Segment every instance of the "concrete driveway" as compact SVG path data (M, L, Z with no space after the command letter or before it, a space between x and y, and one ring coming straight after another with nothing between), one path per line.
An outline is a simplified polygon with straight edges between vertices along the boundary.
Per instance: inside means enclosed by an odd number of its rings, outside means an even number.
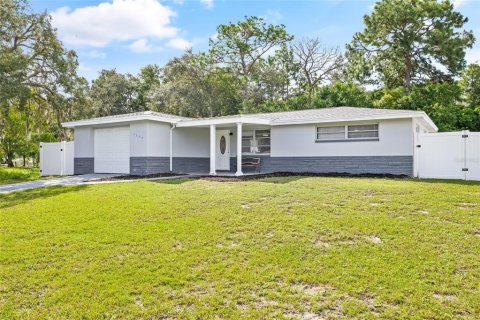
M3 193L32 189L50 186L67 185L79 185L101 179L114 177L120 174L86 174L84 175L80 175L63 177L54 179L44 180L39 180L12 184L0 185L0 194Z

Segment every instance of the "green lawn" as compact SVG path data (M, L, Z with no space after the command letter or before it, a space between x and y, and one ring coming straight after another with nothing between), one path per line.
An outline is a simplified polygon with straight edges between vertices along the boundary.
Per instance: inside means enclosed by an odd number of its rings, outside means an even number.
M36 180L40 179L40 173L38 167L25 167L27 168L21 167L9 168L0 166L0 184L8 184L29 181Z
M373 319L425 319L480 318L480 183L355 178L283 177L241 182L220 182L209 180L178 180L167 182L135 182L86 186L54 187L0 195L0 318L128 319L295 318L301 319L344 318Z

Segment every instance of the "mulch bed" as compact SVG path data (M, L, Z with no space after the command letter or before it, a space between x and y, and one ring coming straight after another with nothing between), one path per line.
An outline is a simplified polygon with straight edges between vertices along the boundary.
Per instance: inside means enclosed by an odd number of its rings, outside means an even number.
M197 177L198 178L207 179L217 181L238 181L255 180L267 178L278 177L298 176L313 177L347 177L370 178L375 178L406 179L411 177L404 175L382 174L367 174L335 173L327 173L291 172L279 172L275 173L261 173L254 175L246 175L238 177L234 176L221 176L221 173L217 176L212 176L208 175Z
M109 181L128 180L138 180L154 178L168 177L175 176L182 176L185 174L171 173L156 173L158 174L140 175L125 175L108 178L106 178L98 180L99 181Z
M238 177L234 176L223 176L220 174L216 176L205 175L188 177L186 174L170 173L162 173L146 175L126 175L101 179L97 181L108 181L131 180L142 180L152 178L156 178L178 176L187 176L186 178L193 179L205 179L222 182L233 181L240 181L255 180L267 178L295 176L316 177L348 177L371 178L376 178L405 179L410 177L406 175L380 174L361 174L339 173L313 173L305 172L301 173L293 172L279 172L275 173L261 173L253 175L246 175Z

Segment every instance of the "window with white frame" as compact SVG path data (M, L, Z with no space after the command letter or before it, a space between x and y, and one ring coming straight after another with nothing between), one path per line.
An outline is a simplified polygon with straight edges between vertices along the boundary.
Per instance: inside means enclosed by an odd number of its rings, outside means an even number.
M348 128L348 139L360 139L377 138L379 137L378 124L369 124L365 125L349 125Z
M316 128L316 141L327 141L350 140L367 140L378 139L379 135L378 124L364 124L360 125L356 125L334 126L320 126Z
M317 135L316 139L319 140L336 140L345 139L345 126L332 126L328 127L317 127Z
M248 130L243 132L242 137L242 154L270 154L270 129L257 129L255 130Z

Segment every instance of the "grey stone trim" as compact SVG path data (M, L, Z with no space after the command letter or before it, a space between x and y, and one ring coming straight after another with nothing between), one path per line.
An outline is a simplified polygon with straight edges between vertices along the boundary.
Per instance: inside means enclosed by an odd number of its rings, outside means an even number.
M74 158L74 173L75 175L82 174L87 174L94 173L94 158L92 157L85 157L79 158L81 157L77 158Z
M314 173L338 173L361 174L372 174L413 175L413 156L346 156L324 157L272 157L263 155L247 156L261 158L260 168L256 172L263 173L281 172ZM130 157L130 174L135 175L145 175L157 173L169 172L169 157ZM173 157L173 172L182 173L208 173L210 168L210 161L208 157ZM75 158L75 174L93 173L93 158ZM230 172L236 172L236 157L230 157ZM255 171L254 167L243 168L242 171L246 173Z
M261 158L261 162L259 172L264 173L280 172L315 173L338 173L361 174L381 174L404 175L413 176L413 156L349 156L315 157L281 157L253 156ZM232 168L236 170L236 158L231 158ZM243 172L252 172L254 168L245 168Z
M173 157L173 172L180 173L208 173L210 169L210 161L209 157Z
M152 174L170 172L169 157L130 157L130 175L147 175Z

